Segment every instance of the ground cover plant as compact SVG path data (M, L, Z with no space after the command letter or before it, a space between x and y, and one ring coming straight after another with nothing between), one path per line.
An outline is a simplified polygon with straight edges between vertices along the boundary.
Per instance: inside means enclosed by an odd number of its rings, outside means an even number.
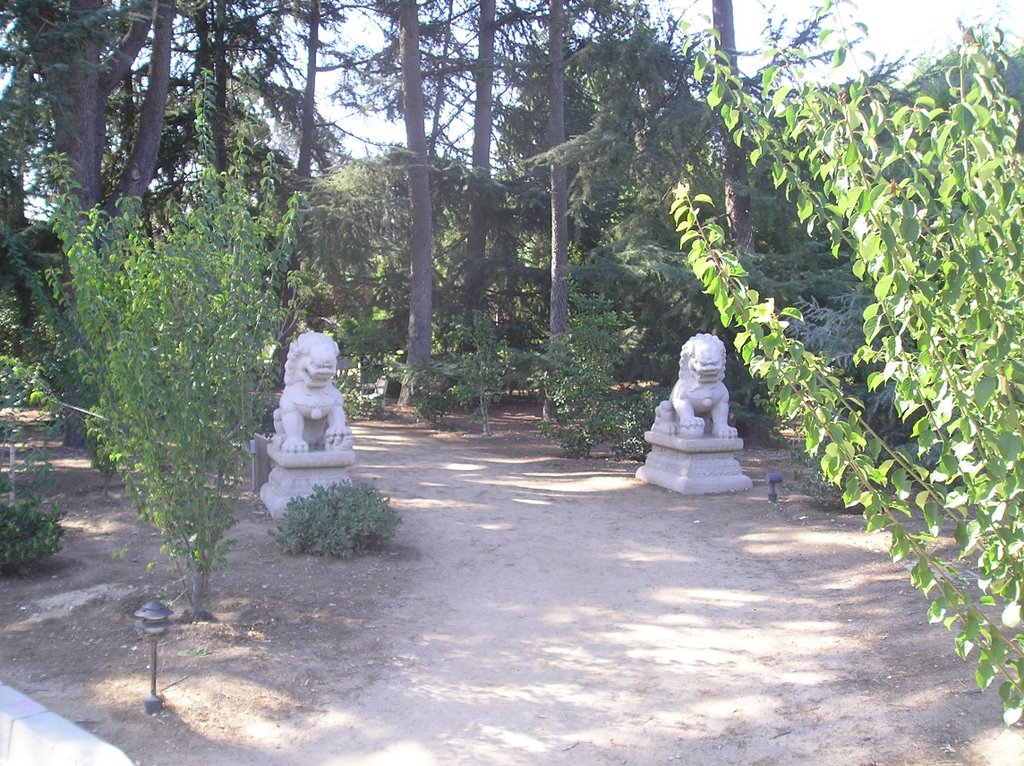
M320 555L342 557L364 554L379 548L391 538L401 521L399 514L391 508L390 500L373 487L365 484L333 484L326 487L316 486L311 495L293 499L288 503L286 516L274 534L279 550L284 553Z
M48 558L61 549L64 530L60 523L64 513L58 508L42 509L50 466L47 452L31 442L47 431L46 427L37 421L38 407L47 401L36 370L12 357L0 355L0 446L2 450L4 467L0 475L0 573L16 572L26 565Z

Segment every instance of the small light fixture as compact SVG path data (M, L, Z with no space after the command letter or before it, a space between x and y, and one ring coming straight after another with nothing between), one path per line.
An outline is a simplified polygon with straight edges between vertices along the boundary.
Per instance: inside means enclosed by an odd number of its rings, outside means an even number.
M768 472L765 478L769 485L768 498L771 503L778 503L777 485L783 482L785 476L780 472Z
M157 646L160 639L167 631L170 626L169 618L174 612L159 601L152 600L133 613L136 618L135 626L139 632L140 636L150 643L150 667L151 671L150 694L142 700L145 714L152 715L162 711L164 699L157 694Z

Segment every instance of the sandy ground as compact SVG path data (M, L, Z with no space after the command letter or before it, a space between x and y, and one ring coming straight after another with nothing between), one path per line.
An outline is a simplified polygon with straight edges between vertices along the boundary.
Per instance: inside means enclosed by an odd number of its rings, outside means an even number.
M884 537L864 535L860 517L831 512L784 486L781 503L769 505L762 479L765 470L791 471L783 451L747 450L740 460L756 485L751 493L686 498L634 480L635 463L561 460L556 448L531 436L532 422L508 415L493 438L437 432L395 421L356 424L357 478L386 492L405 519L393 543L378 555L348 561L282 556L267 531L274 526L254 496L243 502L228 569L214 577L209 604L219 622L177 626L161 648L160 687L168 706L160 716L144 716L140 700L148 690L145 651L132 630L131 612L155 596L185 610L152 531L137 523L116 491L105 500L99 479L77 454L57 453L58 500L69 511L66 549L30 577L0 579L0 678L120 747L141 765L398 766L553 764L972 764L998 766L1024 763L1024 728L1002 726L997 694L976 690L972 667L955 657L950 633L925 621L926 601L910 587L907 568L886 559Z

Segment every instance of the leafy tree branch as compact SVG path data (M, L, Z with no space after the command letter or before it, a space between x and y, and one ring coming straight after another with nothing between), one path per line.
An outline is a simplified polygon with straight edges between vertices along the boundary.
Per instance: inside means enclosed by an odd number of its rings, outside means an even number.
M1021 105L1007 93L1003 73L1007 63L998 43L967 34L959 62L947 72L948 105L926 95L904 105L866 73L849 82L822 85L791 69L775 66L764 71L758 99L745 92L724 55L713 50L698 54L698 72L712 71L709 103L720 112L735 142L752 145L751 161L771 163L774 184L784 190L809 230L824 229L836 254L845 256L870 301L864 312L863 339L854 362L869 369L868 389L892 385L896 412L909 429L910 441L901 444L884 438L866 421L863 403L845 392L840 377L789 332L788 320L801 318L796 309L780 309L750 288L740 259L723 249L723 227L697 212L712 200L680 188L673 210L690 265L713 298L725 324L739 327L735 344L752 371L765 380L777 399L781 416L801 418L807 452L819 455L824 476L841 488L847 505L862 507L869 529L889 532L893 559L914 558L911 580L930 600L929 618L957 631L955 648L962 657L975 653L977 683L984 688L1000 675L1005 720L1016 721L1024 708L1024 634L1018 632L1024 603L1024 461L1024 443L1018 411L1024 399L1023 309L1024 177L1018 145ZM947 561L939 551L942 543L956 544L956 561ZM977 572L969 573L960 562L973 557ZM845 60L842 46L833 61L837 67Z

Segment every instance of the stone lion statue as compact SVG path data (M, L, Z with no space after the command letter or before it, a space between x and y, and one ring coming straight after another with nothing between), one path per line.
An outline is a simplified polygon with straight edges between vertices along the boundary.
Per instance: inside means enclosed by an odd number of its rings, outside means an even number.
M725 361L725 346L721 339L709 334L701 333L692 337L682 346L679 365L679 376L668 401L663 401L656 410L652 431L688 438L694 438L709 435L716 438L737 438L737 430L728 425L729 393L724 383Z
M275 436L272 443L283 453L301 453L313 450L335 450L350 449L352 442L351 429L347 428L343 404L343 396L332 383L337 367L338 345L326 335L314 332L307 332L300 335L291 345L286 359L284 379L285 387L274 415Z

